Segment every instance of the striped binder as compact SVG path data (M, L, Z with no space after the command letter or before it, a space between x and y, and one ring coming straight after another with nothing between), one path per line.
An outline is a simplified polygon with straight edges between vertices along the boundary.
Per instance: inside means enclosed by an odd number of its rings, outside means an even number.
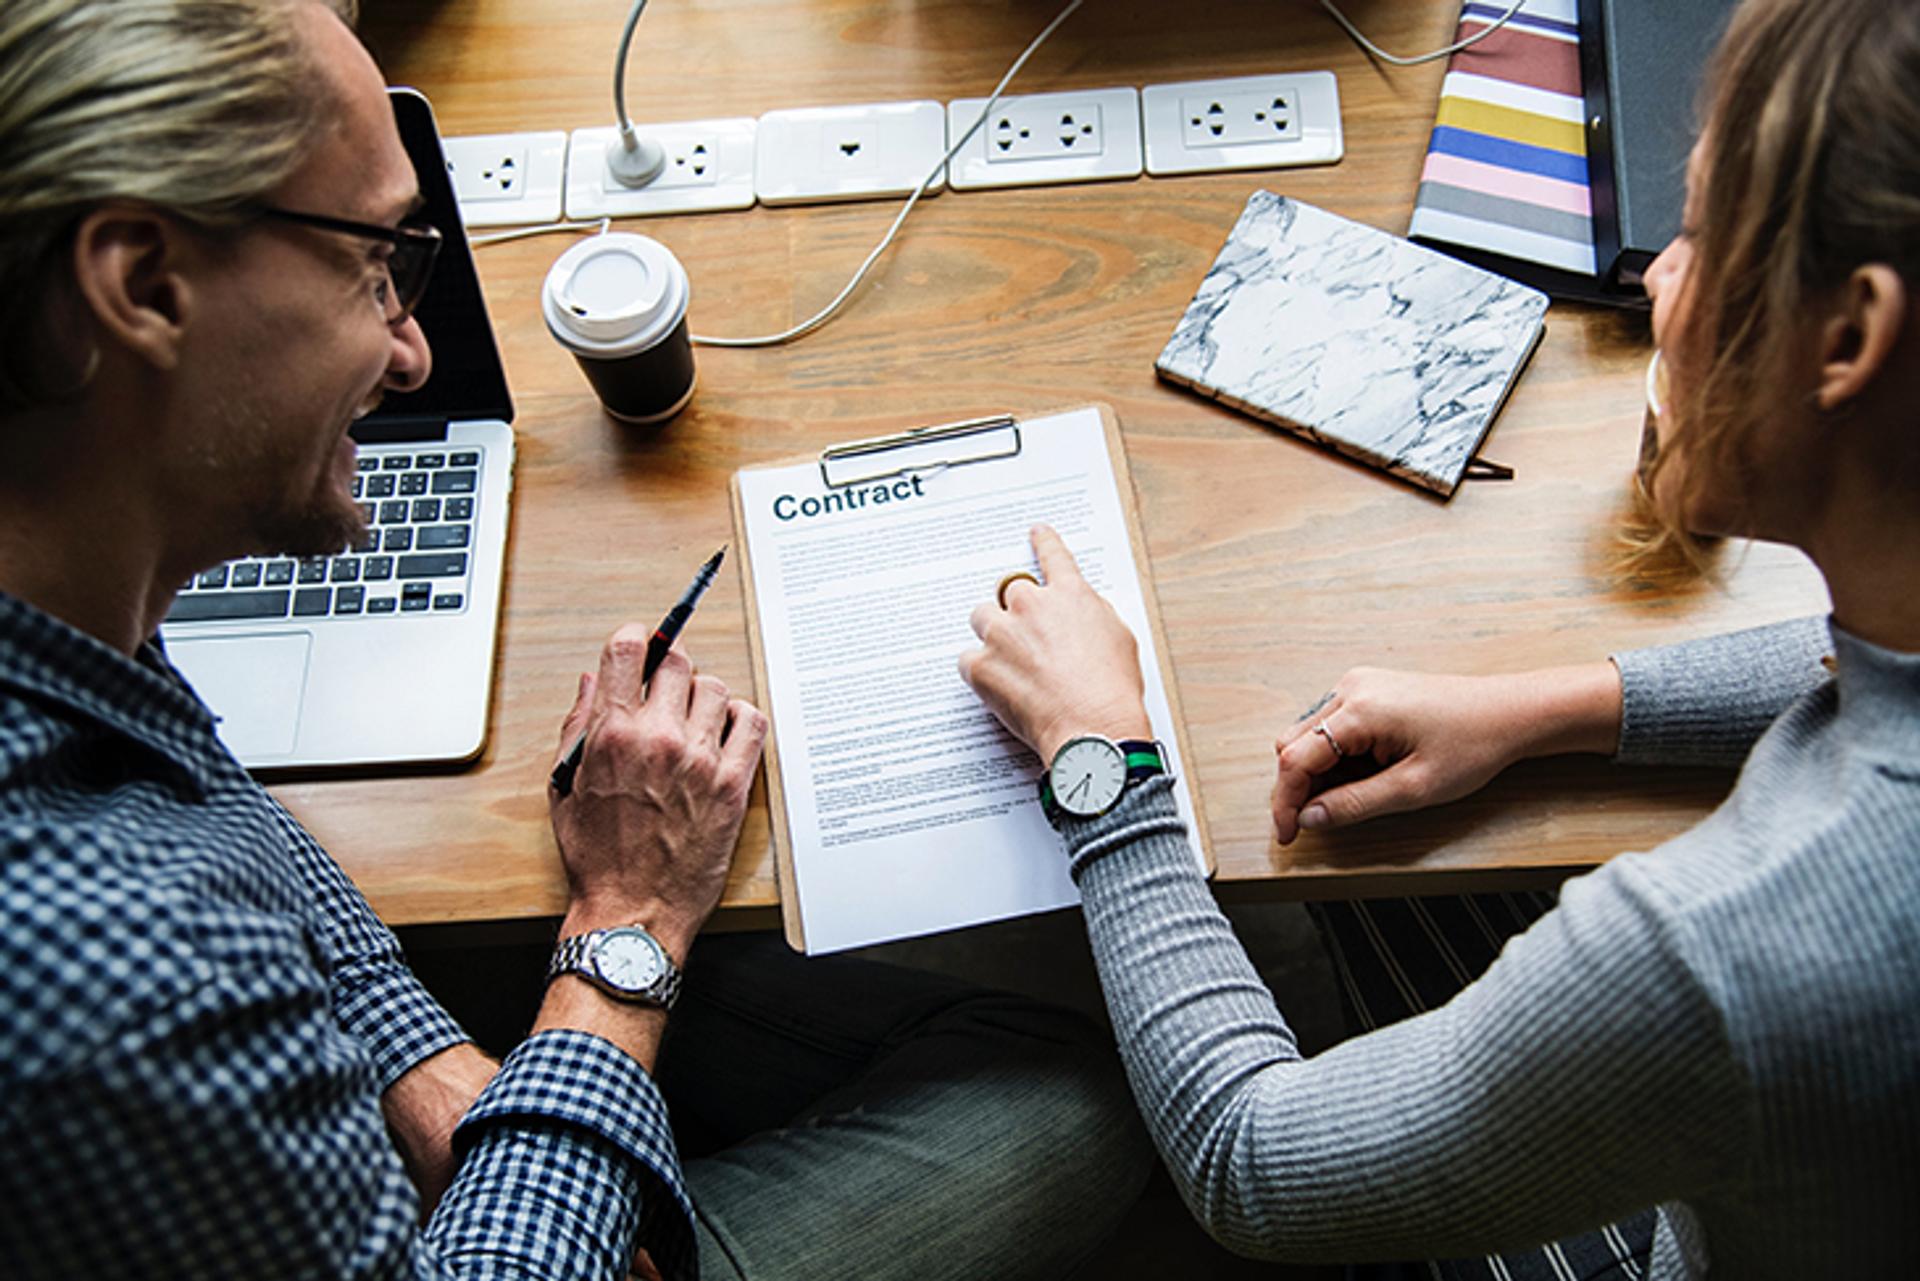
M1633 300L1606 291L1597 276L1587 163L1577 0L1527 0L1506 27L1451 57L1409 228L1408 237L1529 283L1557 296L1621 303ZM1456 38L1468 38L1498 19L1507 5L1477 2L1464 4Z

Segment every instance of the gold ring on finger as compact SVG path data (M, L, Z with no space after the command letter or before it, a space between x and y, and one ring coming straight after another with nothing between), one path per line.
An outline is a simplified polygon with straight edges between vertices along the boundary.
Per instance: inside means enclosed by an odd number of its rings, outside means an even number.
M999 607L1003 610L1007 609L1006 594L1009 586L1018 581L1025 581L1033 584L1037 587L1041 583L1033 573L1025 571L1016 571L1005 575L999 580L996 590L996 597Z

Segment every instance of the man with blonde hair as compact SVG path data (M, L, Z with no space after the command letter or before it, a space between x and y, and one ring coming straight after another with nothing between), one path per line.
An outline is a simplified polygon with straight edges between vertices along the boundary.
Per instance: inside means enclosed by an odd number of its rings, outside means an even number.
M560 732L591 745L570 798L550 798L571 897L562 935L583 947L620 937L658 970L629 989L586 979L562 948L531 1036L496 1066L409 973L393 936L313 839L241 770L153 639L181 581L246 553L327 554L359 534L350 425L387 391L422 385L432 358L412 311L426 286L439 234L413 217L421 194L377 69L350 29L348 7L314 0L8 0L0 9L0 1150L0 1258L9 1277L540 1276L799 1276L1036 1275L1065 1268L1125 1212L1149 1159L1106 1044L1057 1011L875 966L810 966L753 944L703 944L670 1052L711 1155L682 1166L654 1068L687 953L720 894L767 726L764 717L675 652L643 686L644 629L617 632Z

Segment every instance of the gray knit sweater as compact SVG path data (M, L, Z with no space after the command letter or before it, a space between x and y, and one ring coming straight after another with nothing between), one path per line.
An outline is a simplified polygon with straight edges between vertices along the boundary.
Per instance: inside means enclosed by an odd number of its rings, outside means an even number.
M1797 1277L1920 1277L1920 655L1892 653L1811 620L1617 657L1625 696L1622 762L1747 761L1729 800L1699 826L1649 853L1627 853L1563 887L1558 908L1510 943L1486 975L1447 1005L1306 1059L1186 853L1166 783L1145 783L1110 814L1068 831L1074 871L1119 1044L1142 1112L1189 1206L1217 1238L1239 1253L1300 1262L1462 1256L1541 1243L1659 1203L1653 1276Z

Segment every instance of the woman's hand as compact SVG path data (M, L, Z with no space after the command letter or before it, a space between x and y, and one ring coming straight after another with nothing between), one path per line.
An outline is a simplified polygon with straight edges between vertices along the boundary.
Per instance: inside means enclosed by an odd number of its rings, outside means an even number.
M1137 642L1111 605L1088 585L1064 543L1051 528L1040 524L1031 531L1032 545L1046 584L1017 580L1004 589L1005 609L995 600L976 606L969 620L982 645L959 656L960 674L1006 727L1048 763L1062 743L1080 734L1097 733L1115 740L1154 737L1145 708Z
M1445 803L1470 794L1511 764L1525 757L1584 751L1612 754L1617 744L1621 703L1619 676L1610 661L1491 677L1451 676L1359 668L1347 672L1318 706L1277 739L1278 771L1271 802L1278 840L1289 845L1302 830L1344 827L1370 818ZM1334 785L1327 775L1343 760L1369 758L1382 769L1363 778Z

